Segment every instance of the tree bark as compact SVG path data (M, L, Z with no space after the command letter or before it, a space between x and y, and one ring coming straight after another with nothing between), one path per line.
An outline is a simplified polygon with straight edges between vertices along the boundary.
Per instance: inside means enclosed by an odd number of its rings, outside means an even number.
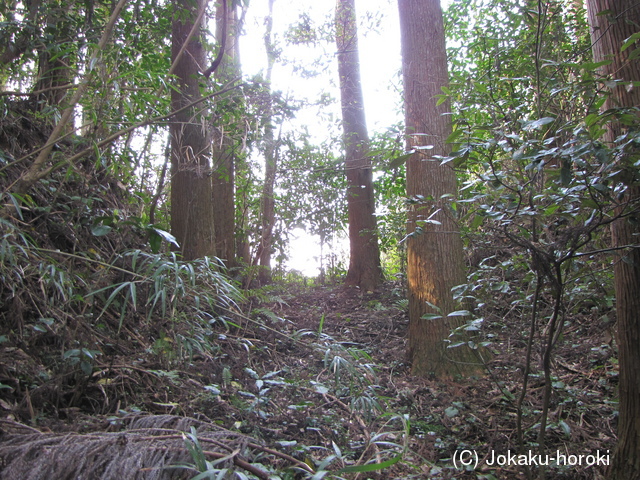
M364 290L373 290L382 280L377 232L371 161L368 155L369 140L367 131L360 73L355 4L355 0L337 0L335 16L342 112L343 138L345 149L345 165L347 181L347 195L350 253L349 269L345 281L347 285L355 285Z
M274 189L277 170L278 150L274 132L273 103L271 88L271 80L273 68L276 60L276 52L272 37L273 13L274 0L269 0L269 13L265 20L266 28L264 39L268 62L265 79L266 99L267 103L264 115L265 128L264 135L265 177L263 187L261 206L261 236L259 249L259 265L263 267L258 274L259 283L265 284L271 281L271 264L273 228L275 221L275 208Z
M226 130L234 127L219 123L213 131L213 193L212 197L214 212L215 234L215 245L216 255L223 259L228 268L236 266L235 221L235 163L237 154L235 142L228 135ZM228 1L227 9L223 7L223 0L218 0L216 11L216 20L217 24L216 35L219 45L223 45L223 36L226 36L224 56L214 74L215 79L221 83L226 83L239 75L238 51L237 20L236 10L232 1Z
M170 125L171 145L171 229L179 244L183 259L190 260L214 254L214 235L211 174L209 159L211 145L202 104L182 110L174 116ZM177 78L175 87L171 94L171 107L174 112L201 98L200 83L204 78L201 73L206 69L206 54L199 32L199 26L193 24L199 17L199 13L206 8L206 0L175 0L175 11L172 23L172 61L176 61L175 74ZM185 45L184 53L179 55Z
M639 246L640 224L640 192L638 170L628 158L621 158L622 180L628 187L616 210L617 219L612 225L612 246L616 249L630 247L616 251L614 267L618 337L619 371L619 399L618 442L607 477L612 480L640 480L640 250ZM612 60L610 64L603 66L600 71L604 76L624 82L612 89L602 110L621 107L640 107L640 89L630 83L640 81L640 63L637 59L630 59L629 55L639 44L621 51L626 39L640 31L640 3L636 0L588 0L588 11L594 61ZM610 123L604 141L611 143L624 132L623 126L617 123Z
M447 101L437 106L437 95L442 94L442 87L448 85L448 77L443 18L439 0L399 0L403 67L407 149L415 152L407 161L407 195L412 205L408 213L407 272L409 303L409 332L408 355L412 365L412 373L423 376L431 374L444 377L460 374L476 373L480 370L473 351L466 346L448 349L445 342L453 329L462 323L461 317L446 318L455 309L451 288L466 281L463 259L463 247L452 204L457 192L456 175L450 163L442 165L436 156L446 156L449 152L445 141L451 132L450 107ZM438 319L423 318L426 314L441 315Z

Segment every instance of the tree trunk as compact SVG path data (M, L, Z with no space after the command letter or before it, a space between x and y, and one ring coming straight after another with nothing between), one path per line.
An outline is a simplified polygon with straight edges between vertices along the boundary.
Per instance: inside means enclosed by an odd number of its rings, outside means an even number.
M238 127L219 123L213 131L213 194L216 255L223 259L228 268L236 266L235 221L235 164L237 155L235 141L226 133ZM240 69L238 59L237 14L232 1L228 0L226 10L223 1L219 0L216 9L216 20L217 24L216 35L219 45L223 45L223 36L226 36L224 54L221 62L214 75L216 80L221 83L226 83L239 76ZM234 106L222 106L222 108L234 108Z
M38 75L34 87L36 106L36 111L45 111L49 108L56 107L61 111L65 107L64 100L67 96L69 91L68 87L72 85L76 71L75 66L77 59L76 33L73 22L73 4L69 3L56 7L52 6L47 12L46 19L46 25L43 32L46 39L42 49L38 54ZM55 124L55 116L51 115L46 120L51 125ZM72 130L73 126L70 123L64 133L68 133Z
M0 91L4 90L7 73L3 71L5 66L21 58L33 45L33 38L36 31L34 27L39 20L39 12L41 8L41 0L33 0L30 2L25 2L20 23L22 24L22 29L13 38L9 36L0 43L0 73L2 76L2 82L0 85ZM3 8L7 9L3 12L4 22L17 22L18 2L15 0Z
M638 170L629 159L622 158L619 163L624 173L622 178L628 186L616 213L620 218L612 224L612 244L617 250L614 267L619 356L619 401L618 442L607 477L617 480L640 480L640 248L638 248L640 229L638 206L640 201L640 188L638 184ZM602 67L601 73L613 79L622 80L623 84L612 89L610 96L602 108L640 107L640 90L637 86L631 87L631 82L640 82L640 63L637 59L629 59L629 55L637 46L620 51L626 39L640 31L640 3L636 0L588 0L588 11L594 60L598 62L609 59L611 63ZM611 123L604 139L611 144L623 132L621 124ZM625 246L633 248L619 249Z
M263 267L258 274L259 283L266 284L271 280L271 265L273 228L275 221L275 210L274 189L277 170L277 157L278 151L274 133L273 102L271 91L271 77L276 58L276 52L272 37L273 9L274 0L269 0L269 13L265 20L266 28L264 39L268 61L265 79L266 99L267 104L265 109L264 118L265 127L264 136L265 176L263 187L261 206L261 236L259 248L259 265Z
M350 259L348 272L345 280L347 285L357 285L363 290L373 290L382 280L377 232L371 161L368 155L369 142L366 124L360 73L357 28L356 23L355 0L337 0L335 16L342 112L345 152L345 165L348 188L347 195L350 250Z
M214 238L211 177L211 171L208 159L211 151L211 144L207 131L203 106L200 104L184 110L173 117L170 127L171 143L171 230L179 243L184 260L190 260L214 254ZM199 12L206 8L206 0L175 0L175 11L172 23L172 61L176 60L182 49L186 45L176 64L175 74L177 78L176 87L171 94L171 106L174 111L201 99L200 83L204 78L202 73L206 68L206 55L199 32L199 26L194 29L194 22L198 17Z
M55 144L67 130L72 119L76 106L86 92L92 75L91 71L87 70L68 101L68 105L61 113L60 118L49 136L45 146L36 150L37 156L28 168L15 183L12 190L12 194L23 195L38 182L47 176L54 170L64 163L58 163L54 165L46 166ZM98 60L100 53L105 47L111 36L114 27L126 3L126 0L119 0L119 2L115 5L98 44L93 50L87 61L87 65L91 65ZM0 209L0 218L7 219L15 213L16 206L12 204L7 204Z
M416 152L407 161L407 193L412 205L408 213L407 272L409 303L409 336L408 353L412 366L412 373L422 376L432 374L445 377L479 372L479 368L473 351L466 346L448 349L446 342L452 329L460 325L460 317L446 318L455 309L451 288L466 282L463 258L463 247L454 212L451 205L457 191L455 171L450 163L442 165L436 156L445 156L449 153L445 140L451 134L450 107L446 101L437 107L437 96L448 83L448 77L443 18L439 0L399 0L403 67L407 148ZM441 319L422 318L427 314L440 315Z

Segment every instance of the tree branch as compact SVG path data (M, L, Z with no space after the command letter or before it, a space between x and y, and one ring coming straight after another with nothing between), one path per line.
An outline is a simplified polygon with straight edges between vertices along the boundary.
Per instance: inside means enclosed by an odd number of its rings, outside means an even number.
M218 68L222 61L226 49L226 45L228 33L228 9L227 0L222 0L222 5L223 9L222 16L222 33L220 41L220 47L216 57L211 65L203 74L207 80L214 71Z
M62 135L74 112L76 106L84 94L88 86L93 71L89 68L82 81L78 86L66 109L63 112L59 121L51 133L45 146L29 168L18 180L15 184L14 193L21 194L25 193L38 181L42 178L42 169L57 141ZM97 46L94 50L87 64L89 66L94 65L97 59L105 47L110 37L116 22L120 14L128 0L120 0L114 9ZM7 211L7 207L2 209L2 217Z
M35 161L26 174L21 177L11 186L7 190L18 184L29 173L30 187L49 174L64 165L71 165L96 149L102 147L114 141L120 137L134 130L148 125L166 120L181 112L216 96L221 95L237 87L235 83L240 79L236 78L230 82L222 89L205 96L181 108L166 115L156 117L139 122L115 133L85 149L65 160L42 170L42 163L37 170L32 171ZM46 150L45 160L55 144L61 137L59 136L52 140L50 139L40 150L39 159ZM12 204L5 204L0 211L0 218L9 218L16 207ZM13 165L21 162L30 157L30 154L11 163ZM19 191L16 187L12 193L23 194L27 191Z

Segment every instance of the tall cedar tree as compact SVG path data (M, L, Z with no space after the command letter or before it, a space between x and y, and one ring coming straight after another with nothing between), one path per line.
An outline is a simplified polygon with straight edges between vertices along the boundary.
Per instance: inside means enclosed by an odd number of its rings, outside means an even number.
M235 224L235 176L236 146L234 140L226 133L235 127L220 123L213 129L213 193L212 197L214 212L216 255L223 259L228 267L233 267L236 263ZM233 2L229 0L219 0L216 5L216 36L218 43L223 50L220 64L214 74L216 80L220 83L227 83L240 75L238 48L237 12ZM221 112L220 117L226 116ZM222 111L227 107L222 106Z
M448 76L443 17L439 0L399 0L407 144L408 151L415 151L407 161L407 195L412 205L408 213L407 272L409 303L409 337L408 352L414 374L423 376L430 374L447 377L457 374L470 374L479 371L474 353L466 346L448 349L445 341L450 335L452 329L460 325L461 317L446 317L455 309L452 288L465 282L462 241L451 202L457 194L456 175L451 163L441 164L438 156L446 156L449 152L445 141L451 132L450 109L448 102L437 105L438 96L448 84Z
M371 161L368 155L369 142L366 124L359 63L358 41L354 0L337 0L335 17L338 58L345 151L345 164L348 187L347 196L350 250L350 262L345 282L349 285L356 285L365 290L373 290L382 280L377 232Z
M614 267L620 374L619 379L619 404L618 443L609 472L609 478L617 480L640 480L640 247L640 213L638 209L640 201L640 186L638 170L633 164L632 158L619 158L624 183L628 185L625 195L621 199L616 213L621 217L612 224L612 244L617 251ZM640 31L640 3L636 0L589 0L587 4L591 31L593 55L596 62L610 60L609 64L602 66L602 73L611 79L622 80L623 83L612 89L603 109L626 107L635 109L636 115L640 106L640 88L630 82L640 82L640 61L630 55L636 48L622 48L626 40ZM625 132L622 124L614 123L609 125L605 140L610 143Z
M274 133L273 102L271 91L271 81L273 68L277 55L272 36L273 16L273 5L275 0L268 0L269 11L265 21L266 29L264 37L264 42L267 53L267 69L265 78L266 100L264 119L265 124L264 139L265 171L265 178L263 186L261 206L261 220L262 226L260 242L257 255L259 263L263 268L259 271L259 280L261 284L271 281L271 263L273 228L275 221L275 208L274 189L277 171L278 152L277 143Z
M200 31L201 14L206 7L207 0L175 0L175 8L172 24L172 61L175 65L176 84L171 93L171 106L173 111L179 111L172 119L170 126L171 148L171 229L179 244L184 260L190 260L214 254L214 233L213 220L211 171L209 160L211 145L206 126L202 103L185 108L201 99L200 82L204 80L202 73L206 68L206 54L202 41Z

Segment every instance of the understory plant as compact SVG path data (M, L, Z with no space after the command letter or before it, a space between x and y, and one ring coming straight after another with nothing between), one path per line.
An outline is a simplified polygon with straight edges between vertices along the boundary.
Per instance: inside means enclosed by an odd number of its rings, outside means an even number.
M476 317L491 312L492 318L521 318L525 329L526 355L520 392L509 396L517 411L516 438L520 451L535 448L544 453L550 427L566 431L569 427L550 401L554 392L563 387L553 374L554 350L581 316L588 315L604 329L610 321L613 293L610 225L618 219L636 216L640 205L626 201L625 192L637 182L640 163L640 127L637 108L599 111L615 82L598 76L599 65L591 61L586 15L581 5L539 1L536 8L513 9L499 0L478 1L473 16L462 1L447 11L451 24L467 26L450 31L458 46L451 47L452 87L442 93L455 105L455 128L449 139L454 153L440 161L455 166L461 179L461 200L455 205L471 251L469 283L460 288L460 296L475 308ZM529 384L534 376L544 381L540 404L531 412ZM608 123L623 125L623 132L611 143L604 143ZM544 467L536 474L544 477ZM535 473L527 469L529 479ZM520 39L510 43L506 38Z

